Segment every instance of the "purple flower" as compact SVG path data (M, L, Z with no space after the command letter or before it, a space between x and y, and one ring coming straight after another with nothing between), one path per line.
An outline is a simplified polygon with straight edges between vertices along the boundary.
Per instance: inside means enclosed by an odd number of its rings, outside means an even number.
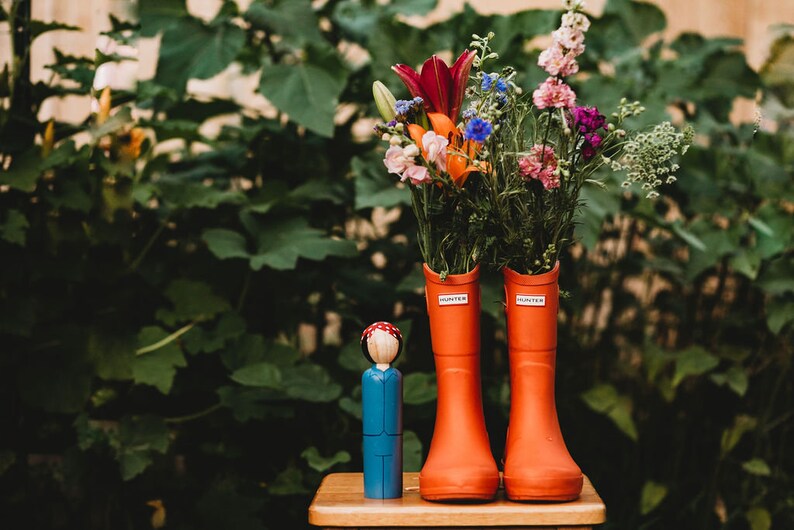
M585 133L585 138L586 142L593 146L595 148L599 147L601 143L602 139L598 134L594 133L587 133L586 135Z
M414 102L407 100L398 100L395 104L395 111L397 115L407 115L411 110Z
M477 117L469 121L464 132L464 139L482 143L491 134L493 127L489 121Z
M588 107L578 106L573 109L573 113L576 125L581 133L586 133L595 132L598 128L603 128L606 123L606 117L600 114L597 107Z
M582 145L581 151L583 159L586 161L591 159L596 154L596 150L600 145L603 139L598 134L594 133L586 133L584 136L585 140Z

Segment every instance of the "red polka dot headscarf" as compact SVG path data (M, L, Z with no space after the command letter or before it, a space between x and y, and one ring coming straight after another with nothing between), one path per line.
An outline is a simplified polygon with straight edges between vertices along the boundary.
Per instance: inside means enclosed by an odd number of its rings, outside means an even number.
M377 330L385 331L398 340L398 350L392 362L396 361L402 351L403 341L401 333L399 329L391 323L383 321L372 323L363 332L361 338L361 346L362 352L369 362L373 363L375 362L372 358L368 350L368 340L373 333Z

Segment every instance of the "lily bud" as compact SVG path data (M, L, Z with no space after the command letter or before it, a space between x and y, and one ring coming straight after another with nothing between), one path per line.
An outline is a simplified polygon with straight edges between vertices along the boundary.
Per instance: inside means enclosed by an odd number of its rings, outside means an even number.
M396 98L383 83L379 81L375 81L372 87L374 99L378 110L385 122L389 122L395 119L396 115L395 108Z
M100 95L99 100L99 109L96 120L97 125L101 125L106 122L110 114L111 104L111 93L109 85L103 89Z
M42 158L46 158L52 151L54 143L54 120L51 119L48 123L43 134L43 138L41 152Z

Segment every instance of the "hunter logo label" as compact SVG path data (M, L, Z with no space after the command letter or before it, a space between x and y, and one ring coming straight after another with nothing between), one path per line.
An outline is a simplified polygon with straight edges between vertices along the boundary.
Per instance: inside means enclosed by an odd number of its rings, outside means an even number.
M524 306L543 307L546 305L546 299L545 295L532 295L516 294L516 305L520 306Z
M467 293L461 293L459 294L452 294L438 295L438 300L439 306L460 305L468 305L469 302Z

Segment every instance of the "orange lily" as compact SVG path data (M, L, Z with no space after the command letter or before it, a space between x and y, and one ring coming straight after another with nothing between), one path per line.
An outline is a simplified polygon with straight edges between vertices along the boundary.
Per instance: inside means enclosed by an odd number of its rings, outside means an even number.
M463 187L470 173L484 170L484 168L470 163L477 156L479 149L479 144L471 140L462 140L462 134L449 117L441 113L428 113L428 118L435 133L446 138L449 142L447 157L447 172L458 187ZM427 151L423 148L422 139L427 130L416 124L409 124L407 128L411 137L422 151L423 156L427 157Z

